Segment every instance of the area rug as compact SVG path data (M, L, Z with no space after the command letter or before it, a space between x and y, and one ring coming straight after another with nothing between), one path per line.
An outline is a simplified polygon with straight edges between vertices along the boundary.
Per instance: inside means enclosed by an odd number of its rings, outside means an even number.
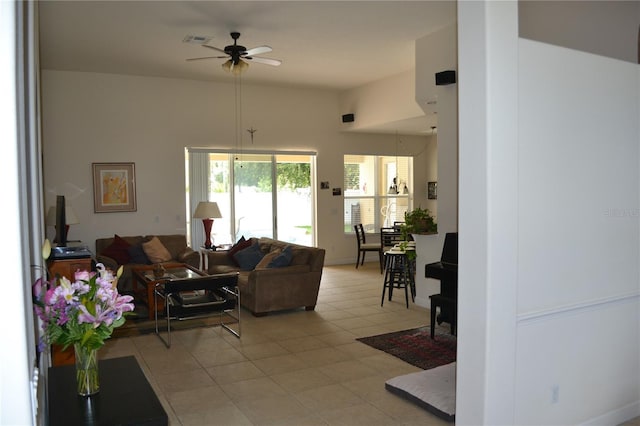
M456 361L456 337L442 330L436 330L435 339L431 339L429 326L355 339L379 350L383 351L417 367L427 370Z

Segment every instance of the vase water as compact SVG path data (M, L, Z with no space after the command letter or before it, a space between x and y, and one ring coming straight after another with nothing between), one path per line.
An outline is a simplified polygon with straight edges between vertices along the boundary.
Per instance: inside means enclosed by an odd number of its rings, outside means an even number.
M76 371L77 391L80 396L88 396L93 395L99 392L99 376L97 350L88 348L80 344L75 344Z

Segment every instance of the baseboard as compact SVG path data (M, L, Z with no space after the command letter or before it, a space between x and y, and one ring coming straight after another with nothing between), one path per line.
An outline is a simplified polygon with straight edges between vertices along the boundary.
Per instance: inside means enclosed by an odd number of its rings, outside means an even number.
M416 296L415 300L415 304L421 307L426 308L430 308L430 301L429 297L420 297Z
M625 422L640 416L640 400L639 400L612 411L609 412L580 424L583 426L597 426L610 425L612 426L619 425Z

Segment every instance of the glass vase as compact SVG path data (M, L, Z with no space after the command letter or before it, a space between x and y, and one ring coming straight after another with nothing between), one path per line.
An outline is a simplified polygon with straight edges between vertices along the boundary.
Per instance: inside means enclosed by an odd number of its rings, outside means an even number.
M89 396L99 392L99 376L97 350L93 349L89 349L79 344L74 345L76 364L76 375L77 391L80 396Z

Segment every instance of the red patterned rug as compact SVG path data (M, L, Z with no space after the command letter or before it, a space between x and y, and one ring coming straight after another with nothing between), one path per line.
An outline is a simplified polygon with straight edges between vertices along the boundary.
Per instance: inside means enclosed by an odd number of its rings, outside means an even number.
M456 336L440 331L436 328L435 339L431 339L429 326L412 329L356 339L361 342L399 358L408 363L417 367L427 370L456 361Z

